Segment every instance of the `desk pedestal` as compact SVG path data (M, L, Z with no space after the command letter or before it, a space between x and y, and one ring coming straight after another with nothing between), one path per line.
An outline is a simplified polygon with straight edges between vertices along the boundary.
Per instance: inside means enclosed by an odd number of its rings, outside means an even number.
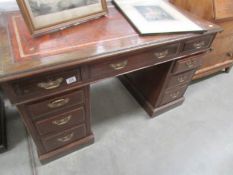
M136 99L139 103L152 118L158 115L182 104L184 100L184 95L187 88L196 70L200 65L198 64L193 66L188 69L178 65L183 63L180 61L186 62L190 59L194 59L198 57L192 57L194 58L189 58L177 61L169 62L165 64L157 66L152 67L148 69L145 69L125 75L121 76L120 79L121 81L129 91ZM175 68L180 67L177 69Z

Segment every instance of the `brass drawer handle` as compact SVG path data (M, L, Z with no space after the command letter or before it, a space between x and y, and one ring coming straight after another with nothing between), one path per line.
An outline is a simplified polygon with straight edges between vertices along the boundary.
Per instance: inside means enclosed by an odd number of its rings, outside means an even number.
M69 98L63 98L65 99L61 99L55 100L49 103L48 106L50 108L58 108L63 106L67 104L70 100Z
M61 83L63 82L63 78L59 78L53 81L51 80L47 82L41 82L37 84L38 87L48 90L54 89L60 87Z
M169 51L167 48L166 50L161 52L155 53L153 54L159 59L160 59L164 58L168 55Z
M72 133L68 135L61 138L58 138L57 141L62 142L67 142L71 140L73 138L74 134L75 133Z
M190 60L186 62L185 61L185 65L189 68L193 68L194 66L194 62Z
M195 49L199 49L204 47L205 46L205 42L203 41L197 41L199 42L195 42L193 45Z
M110 67L115 70L120 70L126 67L128 63L128 62L126 59L125 61L114 64L110 64Z
M171 93L170 96L173 100L174 99L178 97L180 93L178 90L177 92Z
M70 115L64 118L59 120L55 120L51 122L55 125L60 126L67 124L71 119L73 117Z
M177 80L178 80L179 84L180 83L186 82L185 81L187 78L187 76L179 76Z

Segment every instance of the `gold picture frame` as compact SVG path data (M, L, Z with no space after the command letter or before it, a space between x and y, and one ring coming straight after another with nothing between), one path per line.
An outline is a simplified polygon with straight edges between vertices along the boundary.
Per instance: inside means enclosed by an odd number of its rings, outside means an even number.
M107 14L107 4L106 0L48 0L17 0L20 9L23 17L31 35L34 37L40 36L49 33L64 29L65 28L79 24L92 19L98 18Z

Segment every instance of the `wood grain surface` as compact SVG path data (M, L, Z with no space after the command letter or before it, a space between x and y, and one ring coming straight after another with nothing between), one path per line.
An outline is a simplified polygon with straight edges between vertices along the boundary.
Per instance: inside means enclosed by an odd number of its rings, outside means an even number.
M109 14L105 17L71 28L56 33L43 36L39 38L32 38L29 33L23 20L19 12L14 12L2 13L0 16L0 33L1 37L0 46L1 51L0 56L0 81L5 81L11 79L19 78L29 74L33 74L70 65L85 63L121 53L125 53L136 50L167 43L171 43L179 40L201 36L198 34L189 33L183 34L144 36L139 36L133 28L121 14L111 5L109 8ZM194 17L189 17L195 22L207 30L210 34L221 30L219 27L203 20L198 19Z

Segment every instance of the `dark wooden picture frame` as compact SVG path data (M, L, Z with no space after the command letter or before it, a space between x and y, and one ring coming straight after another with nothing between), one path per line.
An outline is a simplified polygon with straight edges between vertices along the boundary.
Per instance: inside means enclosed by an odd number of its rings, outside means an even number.
M71 26L77 25L81 23L85 22L92 19L98 18L107 14L107 4L106 0L99 0L98 4L99 3L101 3L101 10L100 10L93 12L93 6L91 10L90 8L90 13L86 14L82 16L78 17L75 17L72 19L67 20L61 19L61 21L59 22L49 24L46 26L41 27L36 27L34 22L33 19L32 10L28 9L29 5L28 5L30 0L17 0L18 5L20 9L26 24L32 36L35 37L43 35L49 33L61 30ZM86 5L86 7L82 6L78 6L72 9L71 8L67 8L66 11L69 10L77 10L77 8L85 8L89 5ZM97 5L97 3L95 4L90 4L93 5ZM58 12L63 12L61 11L55 11ZM46 16L48 16L47 13ZM58 0L53 0L56 1ZM60 1L63 2L65 1ZM88 10L87 8L86 11ZM91 0L93 1L95 0Z

